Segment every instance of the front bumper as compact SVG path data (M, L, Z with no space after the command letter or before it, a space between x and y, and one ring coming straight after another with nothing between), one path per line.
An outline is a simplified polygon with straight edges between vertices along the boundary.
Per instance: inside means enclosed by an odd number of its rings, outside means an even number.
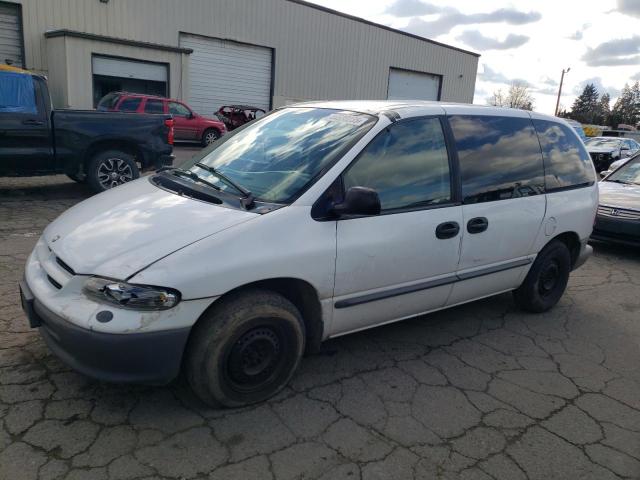
M190 332L189 328L139 333L113 334L89 330L76 326L48 309L34 297L26 281L21 281L20 286L22 305L32 327L39 327L41 335L52 352L72 368L86 375L103 381L119 383L128 382L151 384L167 384L179 374L183 352Z
M40 333L52 351L71 367L92 377L111 382L130 382L154 384L164 384L173 379L179 372L183 353L191 327L210 305L213 299L182 300L176 307L167 310L142 312L120 308L88 298L82 290L88 276L76 273L58 257L41 237L25 264L25 279L20 284L22 304L32 327L40 327ZM109 311L111 318L106 320L100 316Z
M597 215L591 239L599 241L617 243L632 246L640 246L640 220L629 220L601 215Z

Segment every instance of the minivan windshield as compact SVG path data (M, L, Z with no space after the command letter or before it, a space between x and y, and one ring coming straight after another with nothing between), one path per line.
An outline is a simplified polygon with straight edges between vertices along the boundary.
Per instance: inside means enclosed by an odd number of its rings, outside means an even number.
M629 161L606 178L605 181L628 184L640 185L640 154Z
M336 161L376 123L376 117L364 113L318 108L292 107L276 111L224 137L185 163L182 167L191 171L221 190L237 195L239 188L251 193L256 200L277 203L288 203L303 191Z

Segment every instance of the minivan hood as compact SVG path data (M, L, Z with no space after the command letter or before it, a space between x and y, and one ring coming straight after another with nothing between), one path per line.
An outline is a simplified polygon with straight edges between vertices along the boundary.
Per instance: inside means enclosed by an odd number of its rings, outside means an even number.
M47 244L59 258L79 274L97 275L124 280L156 261L191 243L259 216L258 214L223 207L183 197L161 189L151 184L146 177L89 198L66 211L46 228L43 235Z
M640 211L640 186L636 185L629 185L605 181L598 182L599 190L599 204L609 206Z

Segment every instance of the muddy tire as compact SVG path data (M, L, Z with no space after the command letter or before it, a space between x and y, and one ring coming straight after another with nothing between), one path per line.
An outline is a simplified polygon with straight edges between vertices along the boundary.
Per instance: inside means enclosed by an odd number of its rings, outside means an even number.
M301 314L293 304L283 297L271 291L255 289L228 296L207 311L194 328L187 347L185 362L186 377L192 389L201 400L211 406L239 407L263 401L274 395L284 387L293 375L303 354L305 345L305 328Z
M544 312L555 306L562 296L566 288L571 270L571 256L568 248L562 241L554 240L544 247L537 257L522 285L517 289L513 293L516 304L524 310L536 313Z

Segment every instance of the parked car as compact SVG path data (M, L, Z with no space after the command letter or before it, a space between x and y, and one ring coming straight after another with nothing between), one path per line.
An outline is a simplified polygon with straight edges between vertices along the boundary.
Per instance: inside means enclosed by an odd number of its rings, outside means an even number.
M590 155L598 172L608 170L610 166L614 161L631 156L640 150L640 145L633 139L610 137L594 137L588 139L585 144Z
M205 146L209 145L224 135L227 131L225 124L219 120L208 118L198 114L186 104L180 101L151 95L123 92L113 92L104 96L100 101L97 107L98 111L116 111L132 113L163 114L172 114L175 125L175 140L182 141L193 141L198 142Z
M177 376L183 365L192 389L208 404L235 407L264 400L280 390L291 377L305 351L317 351L323 340L509 291L521 308L538 313L552 308L563 294L571 271L583 264L592 251L587 243L596 213L598 192L593 164L575 131L560 119L524 111L466 105L387 102L320 102L282 108L217 142L178 168L166 170L78 204L48 225L29 258L21 287L24 309L53 352L82 373L104 380L165 383Z
M600 171L600 176L603 178L610 174L622 166L635 156L639 154L637 152L634 156L623 158L619 160L614 161L609 167L608 169L601 172Z
M23 176L46 175L65 173L75 181L86 182L96 191L102 191L138 178L141 170L156 168L172 163L173 121L170 115L150 115L130 116L118 113L72 110L53 110L45 77L14 68L0 66L0 162L0 176Z
M216 113L216 115L226 126L229 131L233 130L243 125L256 119L260 118L266 114L266 110L256 107L241 105L227 105L221 107Z
M592 239L602 241L619 243L629 245L640 246L640 154L636 156L604 178L599 184L599 204Z

